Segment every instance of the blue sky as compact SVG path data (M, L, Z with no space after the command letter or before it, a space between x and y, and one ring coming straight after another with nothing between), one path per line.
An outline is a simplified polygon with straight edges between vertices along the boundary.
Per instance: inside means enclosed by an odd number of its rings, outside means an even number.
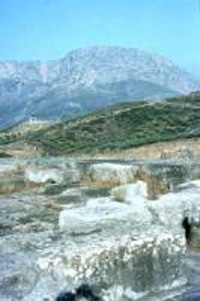
M200 65L200 11L198 3L200 0L0 0L0 39L1 43L0 52L0 60L14 59L23 60L31 60L40 59L44 60L61 58L69 51L73 49L98 45L115 45L153 50L166 56L184 66Z

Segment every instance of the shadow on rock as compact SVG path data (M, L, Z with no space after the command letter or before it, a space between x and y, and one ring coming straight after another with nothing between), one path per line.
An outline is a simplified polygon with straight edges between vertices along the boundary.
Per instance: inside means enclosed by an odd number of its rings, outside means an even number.
M85 297L86 300L93 301L101 301L101 299L97 296L95 296L92 290L88 285L84 284L82 285L76 289L75 293L69 292L64 292L60 293L58 297L57 297L55 301L78 301Z

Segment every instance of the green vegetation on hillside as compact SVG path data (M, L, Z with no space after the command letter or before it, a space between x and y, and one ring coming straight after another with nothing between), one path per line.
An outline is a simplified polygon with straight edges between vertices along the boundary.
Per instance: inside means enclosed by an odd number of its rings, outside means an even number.
M158 102L148 102L128 103L111 107L106 110L93 114L88 115L85 117L71 121L62 122L48 128L26 134L23 139L28 143L42 148L45 154L56 155L75 153L101 152L102 151L127 149L129 148L162 141L167 141L185 138L200 137L200 93L192 93L192 95L173 98Z
M200 136L200 93L193 93L192 95L176 98L172 98L165 101L152 103L146 102L124 104L113 107L95 114L91 114L83 118L72 121L63 122L51 127L46 130L42 130L34 133L30 133L26 136L26 140L30 143L42 147L46 154L64 154L76 152L80 153L101 151L119 149L125 149L136 146L162 141L168 141L183 138L196 137Z

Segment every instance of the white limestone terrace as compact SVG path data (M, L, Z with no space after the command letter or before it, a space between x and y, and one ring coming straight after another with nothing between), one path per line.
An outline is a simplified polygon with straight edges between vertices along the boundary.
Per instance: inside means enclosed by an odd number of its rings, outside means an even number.
M159 220L159 209L154 206L145 198L144 187L140 195L137 190L141 188L141 182L134 184L120 187L114 189L129 189L128 193L124 195L124 202L116 202L115 199L105 198L89 199L86 205L61 211L59 219L59 225L63 235L67 235L63 243L62 247L58 246L48 250L47 254L42 252L36 264L42 272L43 276L42 281L38 283L36 289L24 300L40 300L38 294L48 295L53 296L56 289L55 278L60 284L64 278L64 283L62 289L72 289L83 283L87 283L99 287L106 287L101 292L107 301L110 288L117 285L123 288L122 292L115 300L126 300L128 292L139 294L148 294L149 292L160 291L167 286L172 288L175 284L174 283L181 285L186 282L184 264L184 258L186 249L183 230L181 227L181 218L173 228ZM50 277L52 284L49 286L54 288L54 291L50 293L44 285L44 278L48 282ZM171 219L170 214L166 216L169 224ZM139 206L136 207L136 202L140 202ZM159 207L159 201L155 202ZM71 241L70 234L73 238ZM165 205L167 206L168 199Z
M34 183L38 183L44 184L48 182L51 182L59 184L66 183L75 182L80 181L80 173L76 166L74 162L70 160L66 160L66 162L55 163L53 162L49 164L45 163L46 162L42 163L39 159L39 162L36 162L32 164L29 164L25 170L24 176L26 180Z
M24 300L42 300L41 297L48 297L53 300L53 296L61 290L71 290L83 283L88 283L93 287L99 289L104 300L111 300L107 296L109 289L115 286L120 286L124 289L122 296L117 296L116 300L126 300L128 291L139 294L148 294L151 292L164 290L167 285L171 288L176 282L180 285L186 282L183 265L183 261L185 249L183 237L179 235L173 235L163 229L150 230L140 235L133 233L112 236L103 234L93 235L89 238L66 243L66 247L60 248L52 251L51 255L43 255L38 259L37 264L42 276L36 287Z
M28 162L24 167L24 177L26 181L35 181L46 187L51 187L63 186L63 190L54 195L46 195L37 189L9 195L0 197L0 215L3 234L0 238L0 301L41 301L45 300L53 301L62 290L72 290L83 283L89 284L104 301L124 301L140 299L147 301L152 296L162 301L172 291L177 295L188 281L186 262L186 243L183 229L181 225L183 218L187 216L199 226L200 202L199 196L200 190L199 180L183 182L173 190L159 197L155 200L149 200L147 183L134 179L137 168L141 168L141 164L122 164L100 163L87 166L64 158L49 160L40 160L36 162ZM99 197L97 193L92 198L89 192L90 188L99 190L98 183L106 185L109 180L109 173L112 184L106 196ZM71 195L78 201L71 202ZM164 174L169 171L165 165ZM184 167L181 171L187 177ZM186 168L191 174L191 166ZM156 167L155 174L160 175ZM196 168L195 173L196 180L198 175ZM180 176L180 169L175 177ZM55 177L61 173L63 177ZM62 204L58 203L62 196ZM154 172L153 166L151 170L153 176ZM66 183L71 184L66 188ZM75 182L77 187L72 187Z
M108 185L112 186L129 183L134 181L136 172L138 168L139 167L134 167L130 165L123 165L111 163L103 163L101 164L94 164L89 168L88 175L92 182L99 185Z

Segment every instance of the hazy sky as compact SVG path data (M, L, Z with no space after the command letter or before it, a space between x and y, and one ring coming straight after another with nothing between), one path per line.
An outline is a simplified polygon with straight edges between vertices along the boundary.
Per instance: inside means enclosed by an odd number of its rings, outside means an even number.
M200 0L0 0L0 60L12 59L27 60L40 59L44 60L61 58L69 51L73 49L98 45L115 45L153 50L167 56L173 60L186 66L196 64L200 65L200 13L199 4Z

